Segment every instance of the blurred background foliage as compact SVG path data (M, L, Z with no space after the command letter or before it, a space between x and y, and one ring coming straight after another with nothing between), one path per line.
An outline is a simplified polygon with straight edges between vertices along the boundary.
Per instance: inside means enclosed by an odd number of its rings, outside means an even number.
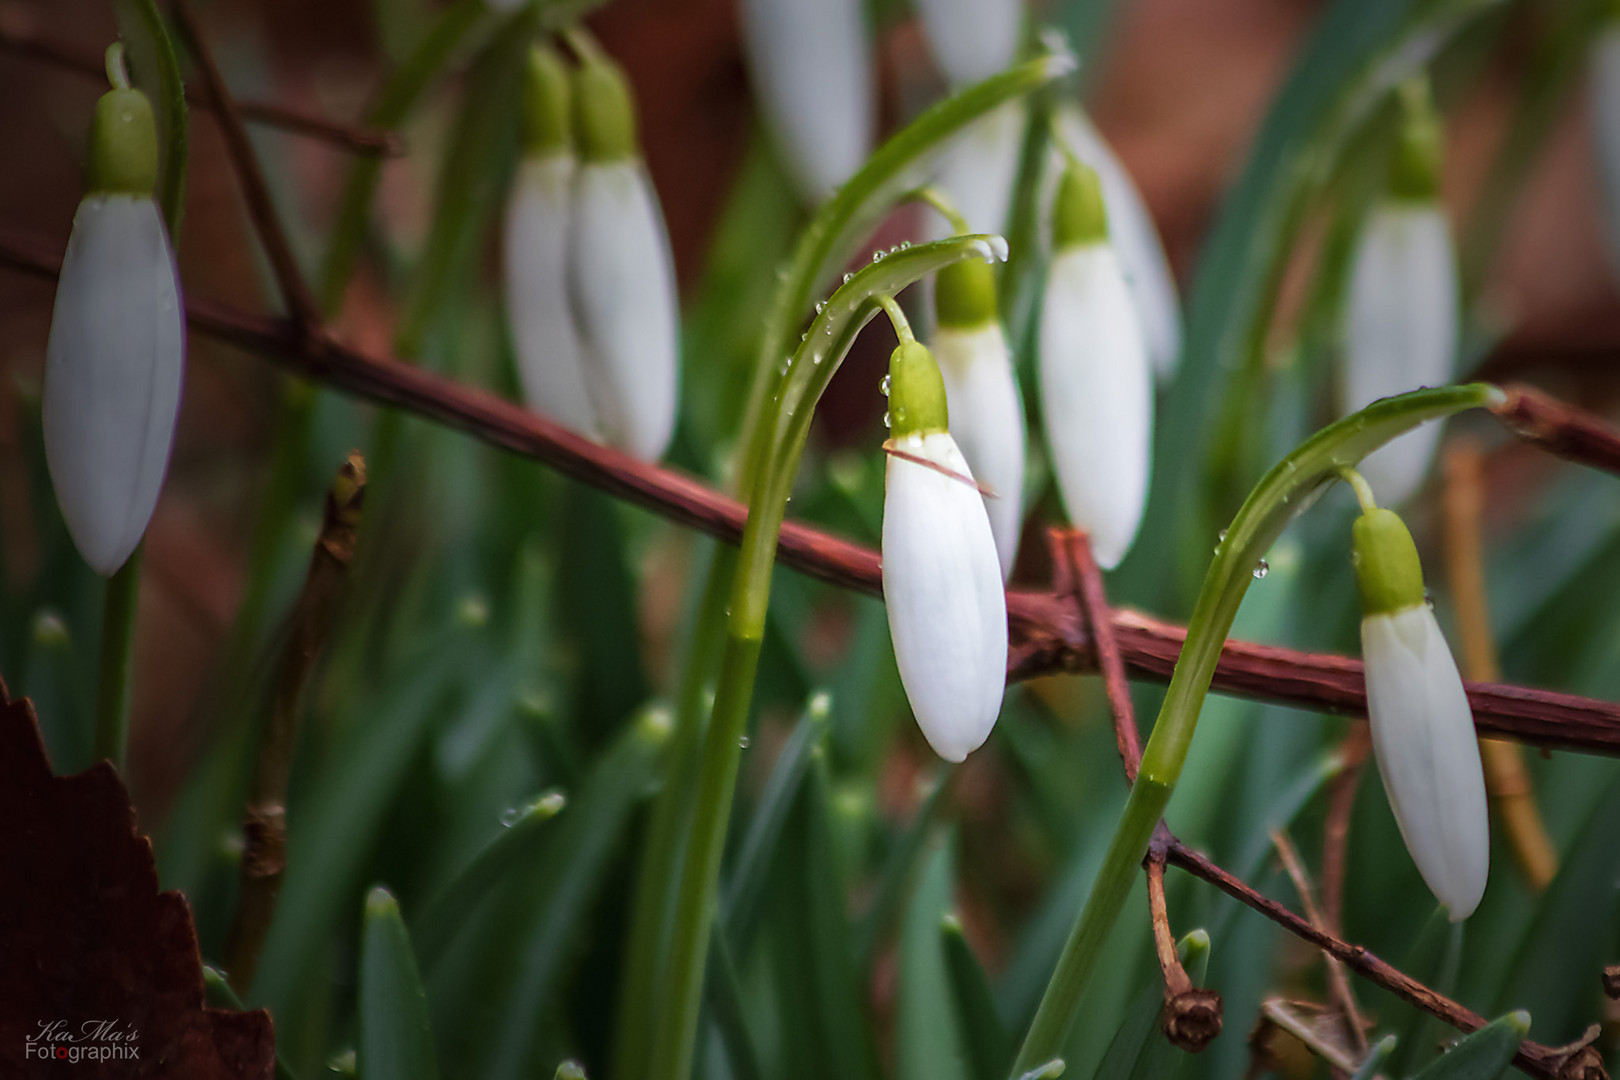
M186 892L207 960L222 964L237 888L241 812L282 644L332 475L351 446L366 452L372 481L357 559L306 708L290 793L288 877L247 1003L271 1008L284 1064L302 1077L413 1046L388 1076L538 1077L569 1056L607 1077L635 876L710 541L468 437L287 378L259 360L194 334L176 458L147 544L128 779L167 887ZM1422 24L1447 29L1432 72L1448 125L1447 199L1462 242L1469 352L1464 369L1493 380L1524 379L1611 417L1619 400L1620 303L1602 234L1582 87L1595 2L1363 0L1053 0L1036 14L1069 33L1088 106L1145 193L1182 282L1188 347L1178 379L1161 394L1152 507L1137 549L1108 583L1112 602L1184 619L1220 528L1264 469L1332 415L1329 389L1349 239L1389 152L1392 113L1366 94L1370 67ZM1126 795L1099 680L1060 676L1012 687L991 743L954 772L933 758L910 722L878 601L779 571L727 861L696 1076L987 1078L1028 1023ZM398 122L408 153L385 162L350 282L320 278L352 157L316 142L253 128L279 210L344 339L515 396L511 351L498 298L496 228L516 157L516 75L526 38L473 0L216 1L196 8L235 92L337 117L364 117L382 83L448 18L465 27ZM671 465L722 485L777 269L805 218L752 114L731 0L613 0L589 24L635 81L647 157L667 214L684 298L682 413ZM1371 770L1355 790L1340 904L1345 935L1488 1016L1524 1007L1540 1042L1560 1045L1598 1021L1613 1069L1617 1020L1596 973L1620 959L1620 769L1610 759L1528 754L1529 773L1562 869L1538 894L1497 839L1490 889L1463 936L1439 925ZM1620 690L1620 492L1612 480L1514 444L1485 418L1452 423L1487 443L1485 536L1491 623L1506 679L1612 700ZM88 766L102 587L68 542L44 472L37 400L52 287L8 273L0 300L1 673L36 703L57 772ZM1126 910L1065 1055L1070 1076L1239 1076L1250 1065L1302 1077L1329 1067L1287 1045L1256 1055L1246 1039L1267 997L1329 1002L1321 955L1201 883L1169 875L1170 922L1225 1000L1226 1032L1197 1058L1163 1043L1145 895ZM1355 722L1250 701L1212 697L1168 821L1186 841L1298 910L1267 831L1284 830L1319 875L1330 799ZM64 238L81 188L79 153L96 82L0 50L1 220ZM1349 495L1333 492L1283 538L1241 612L1237 636L1313 650L1355 652L1357 613L1348 566ZM889 333L874 323L827 395L791 515L875 545L882 499L880 373ZM214 123L196 111L181 269L189 293L260 311L276 302ZM944 91L905 3L872 3L886 132ZM100 0L8 1L0 23L98 50L116 31ZM1376 986L1354 983L1372 1035L1399 1034L1391 1072L1416 1072L1449 1034ZM1443 623L1450 623L1437 475L1409 509ZM1040 486L1014 583L1051 580L1041 533L1057 504ZM861 252L918 235L919 211L888 218ZM419 977L426 1009L386 996ZM1139 713L1154 716L1161 687L1136 685Z

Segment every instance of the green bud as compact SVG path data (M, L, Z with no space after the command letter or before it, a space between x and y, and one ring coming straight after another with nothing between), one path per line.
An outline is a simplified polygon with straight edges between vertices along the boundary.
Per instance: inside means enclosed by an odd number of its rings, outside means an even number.
M1077 161L1071 161L1062 176L1054 203L1053 220L1054 249L1060 251L1069 248L1105 242L1108 237L1107 213L1102 194L1100 179L1095 169Z
M935 292L936 321L939 326L965 329L979 327L994 321L998 315L994 275L990 266L976 257L953 262L937 272Z
M123 194L151 197L155 191L158 167L158 146L155 122L150 102L141 91L130 88L112 89L100 97L92 117L89 140L87 188L93 194Z
M1439 116L1434 106L1426 78L1415 78L1402 85L1399 93L1400 113L1400 128L1389 176L1389 192L1397 199L1416 201L1432 201L1438 197L1444 146L1444 135Z
M570 151L572 146L571 90L568 69L556 50L547 45L537 45L531 52L526 71L523 101L524 147L526 154L537 157Z
M927 347L915 341L901 342L891 355L889 375L889 414L891 437L899 438L914 434L923 435L949 430L946 390L935 358Z
M1366 512L1354 522L1352 529L1352 564L1356 573L1364 616L1393 613L1425 604L1425 597L1421 565L1412 536L1399 516L1387 509L1376 508Z
M637 136L635 107L628 81L621 66L606 56L596 55L586 59L574 76L574 114L581 159L588 162L607 162L628 160L637 157Z

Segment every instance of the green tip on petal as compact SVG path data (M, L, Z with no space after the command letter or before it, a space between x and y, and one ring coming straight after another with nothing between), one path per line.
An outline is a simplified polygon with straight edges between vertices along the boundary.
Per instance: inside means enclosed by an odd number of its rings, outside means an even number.
M1060 182L1054 206L1053 234L1055 250L1106 242L1108 236L1107 214L1102 193L1100 179L1095 169L1073 160L1065 170Z
M622 68L610 58L599 54L587 58L574 77L574 114L581 159L590 162L607 162L629 160L637 156L637 136L635 107L628 80Z
M896 439L911 435L924 435L948 430L948 412L945 386L935 358L927 347L915 341L901 343L891 355L890 364L889 413L891 436Z
M569 151L572 147L571 87L567 66L559 53L548 45L538 45L532 49L526 71L523 102L524 150L530 156L542 156Z
M1399 199L1415 201L1432 201L1438 197L1444 148L1444 133L1426 78L1418 77L1404 83L1399 92L1400 128L1389 178L1390 194Z
M124 194L149 197L155 192L159 156L155 122L150 102L141 91L130 88L115 88L102 95L95 108L90 128L86 186L92 194Z
M993 322L997 316L997 298L993 271L989 265L978 259L963 259L945 267L937 273L935 295L936 321L939 326L963 329L978 327Z
M1426 603L1421 565L1414 541L1400 517L1392 511L1380 508L1366 512L1354 522L1352 529L1352 563L1355 569L1364 617L1406 610Z

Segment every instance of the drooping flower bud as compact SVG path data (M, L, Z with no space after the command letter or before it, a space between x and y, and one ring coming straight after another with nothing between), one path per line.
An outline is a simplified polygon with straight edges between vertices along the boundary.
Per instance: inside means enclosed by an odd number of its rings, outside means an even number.
M1097 171L1076 162L1064 172L1053 208L1054 251L1040 317L1038 370L1045 429L1054 471L1070 521L1089 534L1097 561L1104 570L1117 566L1134 541L1145 505L1150 474L1153 415L1152 372L1128 286L1109 240L1109 224Z
M752 82L768 127L800 193L813 203L823 200L860 167L872 145L875 108L869 37L861 0L742 0L742 22Z
M1016 555L1022 524L1022 489L1025 464L1026 425L1008 344L998 317L994 279L990 266L976 260L964 260L939 271L935 285L936 329L932 343L947 392L951 432L974 476L989 489L985 502L1004 580L1011 571Z
M1375 205L1364 222L1353 258L1346 309L1345 356L1340 383L1341 411L1348 415L1383 397L1452 381L1459 339L1459 292L1452 234L1438 195L1442 134L1424 83L1403 87L1402 132L1391 168L1387 195ZM1404 501L1421 485L1439 441L1442 426L1432 423L1405 434L1369 456L1360 468L1381 501L1395 505Z
M671 251L658 200L638 153L634 107L628 82L616 62L594 54L584 59L575 79L574 116L580 162L574 184L574 219L570 237L571 294L578 332L587 354L587 383L601 433L608 442L646 461L657 460L667 447L676 423L678 387L678 302Z
M1022 0L918 0L917 7L926 34L941 69L953 85L963 85L983 80L1010 66L1015 58L1023 20Z
M1131 176L1084 112L1076 106L1060 107L1056 117L1058 134L1080 160L1098 171L1113 245L1129 287L1141 325L1142 335L1156 376L1163 381L1175 373L1183 344L1178 290L1161 238L1146 205Z
M49 471L68 529L85 561L99 573L111 576L128 558L140 541L154 510L170 456L184 373L185 331L177 270L161 213L153 198L157 169L157 138L151 107L145 96L128 85L119 44L108 50L108 73L114 87L99 100L91 127L87 192L77 212L57 284L42 391L43 434Z
M505 221L504 278L506 305L524 398L533 411L592 438L600 433L586 380L586 357L575 328L568 292L569 236L573 214L573 189L577 164L573 147L569 75L559 54L543 45L532 52L526 75L523 105L524 154L517 171Z
M1363 609L1361 631L1369 720L1375 755L1383 783L1405 844L1424 881L1456 922L1472 914L1484 893L1489 865L1489 824L1482 765L1469 703L1452 654L1425 599L1421 567L1410 534L1398 516L1386 509L1369 509L1353 525L1353 558Z
M915 342L902 343L891 356L889 408L891 423L882 530L883 590L897 667L919 727L937 754L957 763L984 742L997 719L1004 691L1008 636L1004 588L989 519L968 465L947 428L946 389L930 350Z

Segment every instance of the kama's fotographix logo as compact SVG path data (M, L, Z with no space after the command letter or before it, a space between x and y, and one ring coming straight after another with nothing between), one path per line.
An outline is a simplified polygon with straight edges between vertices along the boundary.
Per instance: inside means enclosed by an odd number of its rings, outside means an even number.
M70 1063L139 1060L139 1033L131 1026L116 1020L86 1020L76 1023L59 1019L39 1021L37 1031L25 1038L25 1060L54 1060Z

